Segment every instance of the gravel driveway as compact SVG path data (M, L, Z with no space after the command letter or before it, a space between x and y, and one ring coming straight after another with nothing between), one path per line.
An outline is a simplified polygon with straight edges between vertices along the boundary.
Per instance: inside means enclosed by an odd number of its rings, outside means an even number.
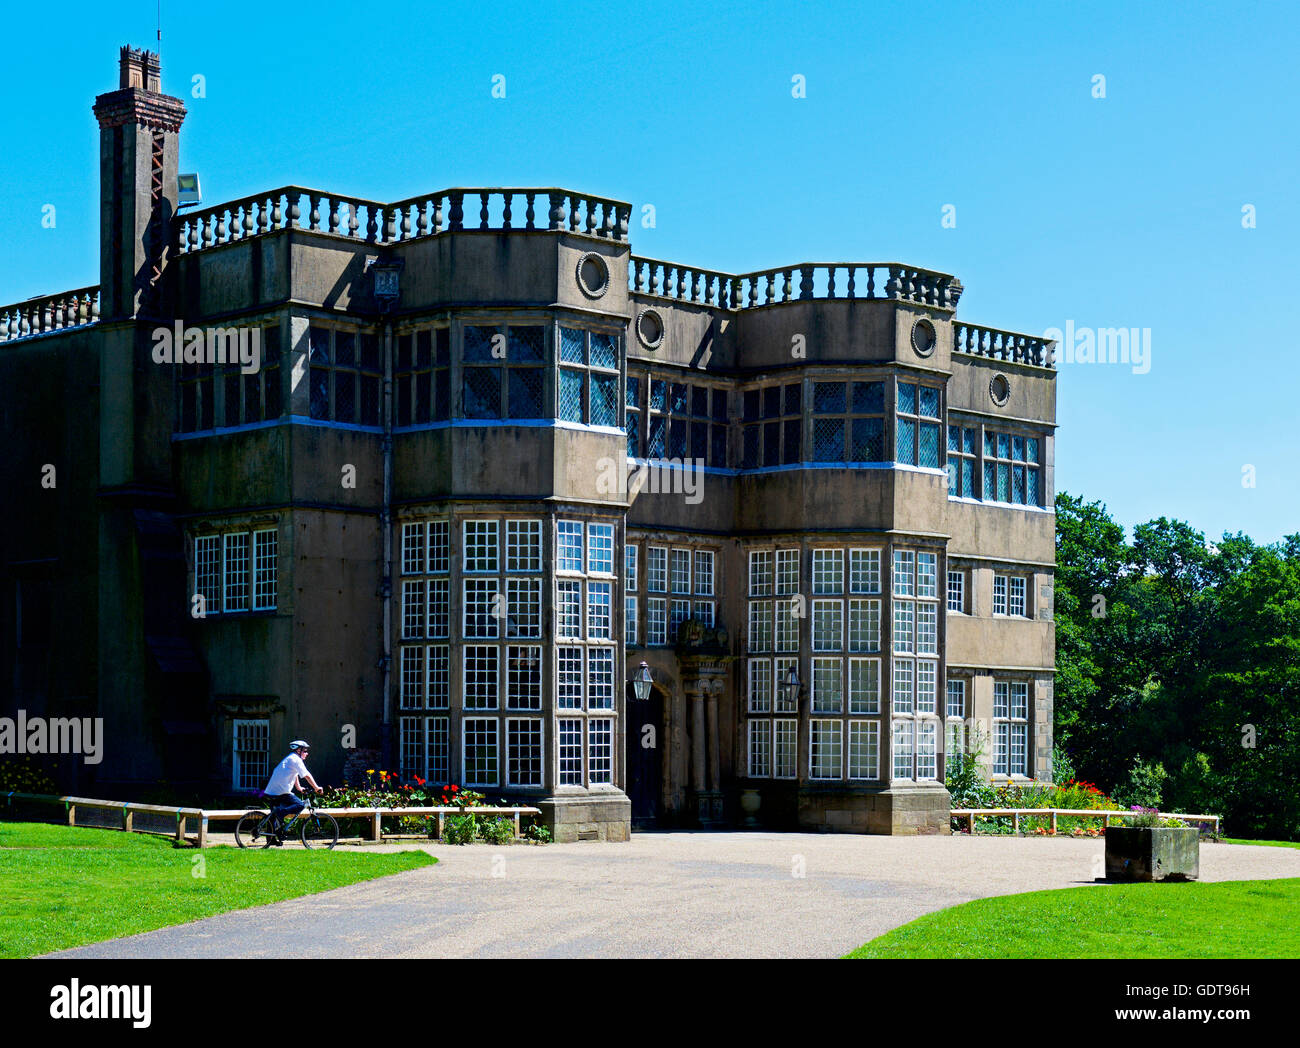
M421 846L440 860L438 865L326 892L67 951L58 957L281 957L286 941L303 957L835 957L924 913L981 897L1091 884L1101 872L1101 839L905 837L802 834L673 832L636 834L631 843L533 846ZM1202 881L1300 877L1300 849L1208 844L1201 847Z

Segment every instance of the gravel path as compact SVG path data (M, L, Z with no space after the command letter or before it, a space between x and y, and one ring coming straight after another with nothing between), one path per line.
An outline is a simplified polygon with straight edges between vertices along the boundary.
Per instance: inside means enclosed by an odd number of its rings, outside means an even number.
M434 866L352 886L63 952L68 957L277 957L289 942L297 955L321 957L836 957L921 914L980 897L1091 884L1102 871L1101 839L996 838L677 832L636 834L631 843L501 847L421 845L441 861ZM1300 849L1207 844L1200 849L1203 881L1300 877Z

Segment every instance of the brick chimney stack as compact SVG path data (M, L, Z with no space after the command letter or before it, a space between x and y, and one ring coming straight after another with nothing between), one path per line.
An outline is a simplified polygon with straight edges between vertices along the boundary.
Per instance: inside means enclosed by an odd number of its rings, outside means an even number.
M162 279L171 239L170 230L178 199L177 172L179 131L187 112L181 100L161 93L160 57L155 53L123 46L119 59L119 88L96 98L93 110L100 126L101 233L101 319L108 320L161 314Z
M166 487L171 481L168 439L172 424L171 377L152 365L150 331L160 324L170 324L169 259L173 249L173 222L179 198L178 175L179 132L187 111L181 100L162 93L159 55L123 46L119 60L119 87L96 98L93 109L100 128L100 264L101 336L100 371L101 406L100 477L104 488Z

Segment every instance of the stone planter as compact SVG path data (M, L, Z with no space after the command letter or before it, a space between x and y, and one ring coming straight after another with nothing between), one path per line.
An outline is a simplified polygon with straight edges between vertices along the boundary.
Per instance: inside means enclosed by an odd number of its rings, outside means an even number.
M1192 827L1106 827L1105 832L1105 871L1107 880L1148 882L1159 881L1187 881L1199 879L1199 829Z
M757 828L761 825L757 816L761 806L761 795L758 789L746 789L741 792L740 799L740 807L745 816L742 825L746 828Z

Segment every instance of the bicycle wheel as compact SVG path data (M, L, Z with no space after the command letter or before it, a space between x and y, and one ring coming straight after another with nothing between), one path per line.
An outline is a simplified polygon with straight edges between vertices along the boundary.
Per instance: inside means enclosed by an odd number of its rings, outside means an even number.
M241 848L268 848L272 842L272 836L265 831L264 822L268 817L269 813L263 811L251 810L241 817L236 825L235 832L236 844Z
M301 839L304 847L331 849L337 844L339 831L337 822L332 816L317 811L303 816L301 828Z

